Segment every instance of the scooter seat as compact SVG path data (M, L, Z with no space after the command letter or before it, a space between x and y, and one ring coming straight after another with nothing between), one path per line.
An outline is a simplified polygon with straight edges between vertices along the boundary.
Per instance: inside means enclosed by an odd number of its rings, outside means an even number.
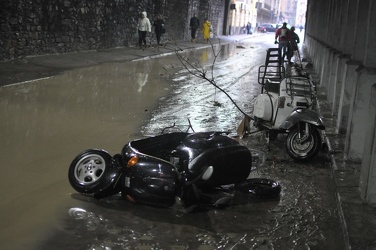
M270 79L267 79L267 84L280 84L280 82L278 81L274 81Z

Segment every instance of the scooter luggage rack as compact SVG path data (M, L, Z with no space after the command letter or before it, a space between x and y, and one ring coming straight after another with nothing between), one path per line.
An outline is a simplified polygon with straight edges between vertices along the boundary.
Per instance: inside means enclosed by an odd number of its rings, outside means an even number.
M314 87L311 83L309 79L310 78L300 77L290 77L286 79L286 93L291 96L298 96L311 97L315 95Z
M289 77L283 82L285 82L285 86L284 90L282 85L281 91L285 91L287 95L291 96L291 100L293 100L295 96L304 98L309 99L307 108L314 110L316 109L316 104L317 104L315 87L313 83L311 82L309 78L303 77ZM306 103L305 105L302 106L306 106ZM297 105L299 105L298 102Z
M263 65L259 67L258 76L258 83L262 85L264 85L268 82L266 81L269 80L275 82L279 82L285 78L285 68L282 66L278 65L274 66L268 65L269 66Z
M274 92L279 93L279 85L281 81L285 78L285 70L284 66L278 65L263 65L259 67L258 76L258 83L262 85L262 89L261 91L263 94L264 90L264 89L268 92Z

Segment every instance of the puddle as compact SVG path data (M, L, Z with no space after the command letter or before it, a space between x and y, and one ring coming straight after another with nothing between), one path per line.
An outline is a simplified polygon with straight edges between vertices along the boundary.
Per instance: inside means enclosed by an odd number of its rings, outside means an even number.
M101 200L79 194L70 187L67 176L69 164L78 153L89 148L104 148L112 154L118 153L126 142L147 135L155 135L174 123L182 130L187 129L188 118L196 131L235 131L243 116L227 96L206 81L192 76L178 61L174 55L162 58L128 63L114 63L70 71L54 77L0 89L0 113L3 119L0 125L1 153L3 172L0 178L0 186L3 195L0 204L0 247L4 249L217 249L343 249L340 227L332 194L330 171L325 158L320 158L303 166L292 162L284 151L283 137L279 137L267 155L264 166L254 172L253 177L261 176L280 180L282 187L281 198L276 200L251 200L230 208L185 214L175 207L164 209L131 204L117 195ZM244 112L250 112L252 99L258 92L257 75L258 65L265 60L266 49L273 40L272 35L266 35L250 44L242 43L243 48L225 47L220 51L213 75L217 85L224 89ZM213 56L210 50L188 52L187 57L196 58L209 71ZM262 135L256 135L244 139L241 143L261 151L266 151Z

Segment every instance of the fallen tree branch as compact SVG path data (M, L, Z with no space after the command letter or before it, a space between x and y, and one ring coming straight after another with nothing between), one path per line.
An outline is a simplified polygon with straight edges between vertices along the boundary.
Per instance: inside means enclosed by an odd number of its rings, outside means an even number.
M210 43L211 47L214 57L214 59L210 67L211 69L211 76L209 79L207 70L199 63L197 61L193 61L188 58L182 54L183 49L177 48L175 51L175 53L181 63L187 71L191 74L196 77L204 80L208 82L227 96L237 109L244 115L248 117L252 117L251 116L247 114L241 109L227 92L216 84L214 76L214 69L215 63L221 50L221 48L216 54L213 43Z

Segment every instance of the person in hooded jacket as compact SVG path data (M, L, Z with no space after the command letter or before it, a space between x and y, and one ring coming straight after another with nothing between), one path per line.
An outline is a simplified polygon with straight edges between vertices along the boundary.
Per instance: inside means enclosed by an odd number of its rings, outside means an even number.
M138 23L139 44L139 47L142 48L142 42L144 45L146 49L146 38L147 32L151 32L151 25L150 21L147 17L147 13L145 11L141 13L140 16Z
M207 17L206 19L205 17L204 22L202 26L202 31L204 38L204 42L208 43L210 36L211 27L211 23L209 21Z

